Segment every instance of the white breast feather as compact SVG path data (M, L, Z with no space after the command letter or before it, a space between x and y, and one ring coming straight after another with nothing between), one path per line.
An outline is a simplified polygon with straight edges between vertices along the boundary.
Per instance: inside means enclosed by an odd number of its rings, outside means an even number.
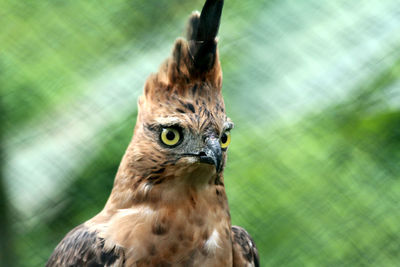
M219 248L220 248L219 243L220 240L218 231L215 228L211 235L205 243L204 246L205 250L209 253L214 253L218 247Z

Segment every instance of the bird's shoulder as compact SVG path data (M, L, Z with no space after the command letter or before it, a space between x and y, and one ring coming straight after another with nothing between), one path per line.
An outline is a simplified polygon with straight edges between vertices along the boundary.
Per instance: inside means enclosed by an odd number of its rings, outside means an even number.
M115 246L110 246L112 247L105 246L105 242L103 238L99 237L95 231L88 230L90 229L83 224L76 227L68 233L55 249L48 261L45 267L66 266L122 266L124 262L124 252L122 248Z
M259 256L258 251L254 242L250 235L244 228L237 226L232 226L232 231L233 253L233 266L244 266L248 267L252 266L257 267L259 266Z

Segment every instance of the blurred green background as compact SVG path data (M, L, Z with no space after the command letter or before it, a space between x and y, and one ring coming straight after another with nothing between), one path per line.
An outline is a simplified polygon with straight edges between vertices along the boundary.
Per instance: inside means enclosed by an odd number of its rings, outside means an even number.
M226 0L221 26L219 47L224 74L224 95L228 114L235 123L225 176L233 223L245 227L253 236L259 249L262 266L400 266L400 6L397 0L354 0L248 1ZM0 264L4 266L43 266L55 246L70 229L90 218L102 209L109 194L119 162L130 140L135 123L137 108L136 103L146 78L169 55L175 38L182 35L190 12L203 6L203 0L184 1L172 0L144 1L132 0L98 1L6 1L0 1L0 29L1 149L2 173L0 184Z

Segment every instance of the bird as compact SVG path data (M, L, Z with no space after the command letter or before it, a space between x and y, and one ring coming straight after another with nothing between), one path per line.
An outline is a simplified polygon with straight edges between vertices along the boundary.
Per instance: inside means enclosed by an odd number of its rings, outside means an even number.
M61 266L259 266L259 255L254 241L245 229L231 224L231 219L225 187L223 173L226 163L228 149L234 124L226 114L222 91L222 73L217 46L218 42L217 36L219 29L224 0L206 0L201 12L195 11L190 16L185 38L178 38L174 43L171 56L164 61L157 72L150 75L145 82L143 95L139 97L137 118L132 139L122 159L116 175L111 193L102 211L87 221L71 230L56 247L47 262L46 267Z

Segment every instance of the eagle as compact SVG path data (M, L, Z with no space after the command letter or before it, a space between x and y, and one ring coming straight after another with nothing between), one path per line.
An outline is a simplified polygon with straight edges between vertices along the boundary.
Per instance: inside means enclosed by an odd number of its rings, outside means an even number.
M206 0L201 13L193 12L189 19L186 39L178 38L173 46L172 55L161 66L158 72L150 75L145 83L143 95L138 99L138 115L132 139L122 159L114 181L113 188L103 210L92 218L70 231L57 246L47 262L47 267L58 266L259 266L259 258L257 248L247 231L237 226L232 226L223 175L231 134L234 124L226 115L222 91L222 74L217 47L217 37L224 0Z

